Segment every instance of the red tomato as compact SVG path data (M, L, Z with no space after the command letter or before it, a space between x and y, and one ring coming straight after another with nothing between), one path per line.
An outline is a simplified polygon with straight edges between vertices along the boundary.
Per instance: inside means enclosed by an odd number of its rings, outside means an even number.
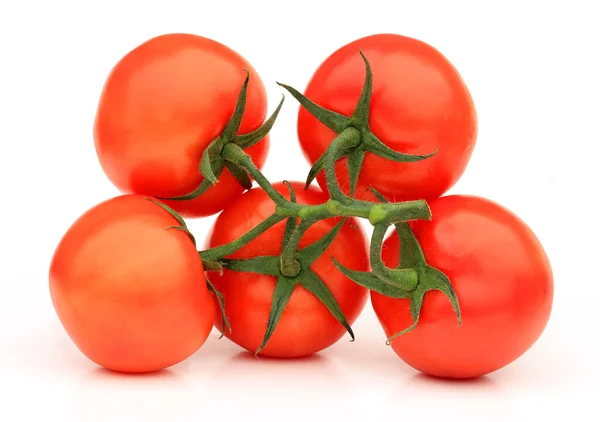
M550 316L553 299L553 277L548 259L540 243L529 227L513 213L493 202L479 197L453 195L434 200L430 203L433 221L414 221L414 233L421 245L428 264L444 272L449 278L457 294L462 314L462 325L458 326L455 314L447 297L435 290L426 294L418 325L414 330L393 340L392 345L394 351L411 366L430 375L454 378L467 378L480 376L501 368L515 360L530 348L543 332ZM388 337L412 325L408 299L393 299L371 292L372 305ZM382 256L387 266L394 267L399 263L399 241L395 233L385 241Z
M125 55L112 70L102 91L95 120L94 133L96 150L103 169L114 185L124 193L137 193L161 197L180 196L192 192L203 180L198 168L202 153L212 140L220 135L233 112L236 101L246 75L243 69L248 69L250 74L245 115L239 133L248 133L260 127L265 117L267 105L265 88L258 74L246 60L228 47L209 39L189 34L167 34L149 40ZM245 190L228 170L224 169L219 182L198 198L188 201L166 201L170 206L183 215L193 217L209 215L220 211ZM266 138L246 150L260 169L265 162L270 140Z
M351 115L358 101L365 79L365 65L359 53L361 48L370 63L373 75L373 89L370 111L370 128L381 141L393 150L410 154L427 154L439 149L438 155L422 161L411 163L398 163L367 153L358 181L356 196L361 199L375 200L367 188L374 187L391 200L433 199L440 196L456 183L464 171L476 142L477 128L476 111L470 94L457 70L441 53L429 45L415 39L397 35L379 34L357 40L339 49L323 62L314 74L305 91L307 97L323 107L347 116ZM298 119L298 132L300 144L307 159L312 165L320 157L336 134L301 107ZM349 185L347 163L345 158L338 162L336 167L339 183L347 193ZM322 171L317 179L322 189L326 190L324 175Z
M189 357L205 342L214 322L214 310L204 277L203 268L194 244L185 232L167 227L178 225L177 220L161 207L139 195L124 195L100 203L83 214L68 230L60 242L52 259L49 278L52 301L59 318L71 339L86 356L99 365L114 370L126 372L147 372L171 366Z
M319 300L301 286L296 286L271 338L262 351L260 355L275 357L297 357L312 354L331 346L347 332ZM231 334L227 329L225 335L237 344L254 353L261 344L267 325L276 279L271 276L224 270L222 277L214 272L209 273L210 280L224 295L227 316L232 328ZM369 268L365 236L356 220L349 219L344 225L337 237L325 252L311 267L333 293L350 324L354 322L365 305L368 292L337 271L331 260L332 256L350 268L365 271ZM208 241L211 248L233 241L258 224L274 212L275 206L262 189L256 188L247 192L218 216ZM285 220L267 231L230 257L235 258L249 258L261 255L279 255L284 232ZM317 204L326 202L328 197L314 186L304 191L303 183L293 182L298 203ZM340 219L328 219L315 224L303 236L300 247L307 246L324 236ZM289 199L289 192L283 183L276 183L275 187L283 195ZM221 321L217 318L214 323L217 328L222 329Z

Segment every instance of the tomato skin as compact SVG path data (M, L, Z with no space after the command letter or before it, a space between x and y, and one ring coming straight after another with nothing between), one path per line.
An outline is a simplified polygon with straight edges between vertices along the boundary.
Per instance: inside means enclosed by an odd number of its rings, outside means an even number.
M309 355L325 349L339 340L346 332L342 325L334 318L320 301L301 286L297 285L270 340L261 352L261 356L282 357L297 357ZM275 285L275 278L270 276L224 270L222 277L215 272L207 273L212 283L224 294L227 314L232 328L232 332L226 331L225 335L234 342L249 351L255 352L261 344L266 328ZM339 273L331 261L332 255L349 268L365 271L369 269L367 249L365 236L357 221L351 218L344 225L337 237L326 251L311 267L333 293L351 325L364 307L368 296L367 290ZM233 241L273 213L276 208L261 188L256 188L247 192L218 216L208 240L209 247L214 247ZM239 258L248 258L260 255L279 255L285 223L283 220L230 257ZM328 197L315 186L304 191L302 182L292 182L299 203L314 204L326 202ZM325 235L340 220L328 219L314 224L303 236L300 247L307 246ZM276 183L275 188L288 199L289 192L283 183ZM223 328L218 317L214 324L219 330Z
M510 211L487 199L471 196L453 195L436 199L430 203L433 221L415 221L413 230L422 247L426 260L448 276L457 294L462 315L462 326L457 325L456 316L447 297L437 291L428 292L425 297L419 323L414 330L393 340L392 349L407 363L418 370L434 376L454 378L472 378L498 370L516 359L528 350L541 335L548 322L553 302L553 276L547 256L535 235L527 225ZM371 292L372 304L387 336L391 336L412 324L408 300L390 298ZM395 267L399 260L399 240L394 232L385 242L382 257L387 266Z
M99 102L94 125L95 146L101 166L108 177L121 192L145 194L160 197L172 197L187 194L194 190L203 180L198 168L202 153L209 143L221 133L233 112L238 95L246 75L243 69L248 69L250 73L245 113L239 133L248 133L260 127L265 118L267 106L266 90L257 72L243 57L227 47L213 40L190 34L167 34L150 39L125 55L112 70L105 83ZM191 201L167 201L168 205L184 216L195 217L210 215L220 211L244 191L229 171L225 168L219 182L203 195ZM269 140L267 136L262 141L246 150L260 169L264 164L269 146Z
M140 195L123 195L100 203L80 216L63 236L53 256L50 268L49 283L52 302L63 327L81 352L97 364L109 369L125 372L148 372L168 367L186 359L202 346L210 332L214 321L214 310L211 297L206 285L202 265L193 242L184 232L166 227L178 225L177 221L166 211Z
M328 57L314 73L305 91L307 97L321 106L347 116L352 114L360 96L365 76L365 65L359 53L361 48L370 63L373 75L373 91L370 110L370 129L387 146L399 152L414 154L427 154L439 150L435 156L420 162L410 163L398 163L367 153L359 178L356 194L359 199L376 200L367 189L372 185L391 200L433 199L440 196L456 183L465 170L475 145L477 133L477 115L470 93L454 66L436 49L416 39L392 34L378 34L359 39L344 46ZM301 147L306 158L312 165L322 155L336 135L301 106L298 118L298 134ZM343 189L348 192L347 158L337 162L336 171L338 180ZM323 172L316 178L322 189L327 189Z

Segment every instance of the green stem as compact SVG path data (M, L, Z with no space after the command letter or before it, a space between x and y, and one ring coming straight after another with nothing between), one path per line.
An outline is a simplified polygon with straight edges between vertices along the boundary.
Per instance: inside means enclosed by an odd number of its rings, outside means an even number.
M369 215L368 217L370 223L374 226L381 223L387 223L387 225L414 220L431 220L431 211L426 201L424 200L417 200L415 201L410 201L397 203L377 204L370 207Z
M297 215L299 218L317 221L327 218L343 216L346 217L356 217L368 219L370 214L370 207L360 203L352 203L344 204L334 199L329 199L326 203L317 205L308 206L304 205L297 211Z
M289 277L297 275L300 270L295 256L301 236L314 222L333 217L357 217L367 219L374 225L384 222L390 224L400 221L431 218L430 210L426 202L422 200L399 203L376 204L351 198L347 196L341 191L333 170L337 156L348 149L356 146L360 141L360 133L355 129L349 126L333 141L327 153L326 176L330 193L334 194L326 203L317 205L297 204L289 201L275 189L253 162L250 156L237 145L232 143L225 145L221 153L222 158L246 170L274 202L276 206L275 213L238 239L225 245L199 252L203 261L207 262L207 268L217 267L212 264L237 251L274 225L286 218L295 217L302 220L293 233L281 256L281 269L283 274Z
M296 253L298 250L299 243L303 235L310 226L315 223L316 220L308 219L304 219L294 230L288 242L281 255L281 273L287 277L295 277L301 271L301 266L296 257Z
M388 226L381 224L376 224L373 230L371 239L370 252L370 262L373 272L377 273L381 273L385 272L386 267L382 260L381 255L381 251L384 239Z
M328 190L331 197L346 203L350 198L342 192L339 186L335 172L335 165L337 160L349 150L357 146L361 140L361 135L359 131L352 127L347 127L333 140L325 154L326 154L324 170Z
M285 218L294 217L300 218L302 221L293 233L288 246L293 243L297 243L306 229L316 222L327 218L338 217L356 217L368 219L375 225L382 222L393 223L399 221L406 221L416 219L431 219L431 214L426 202L421 200L401 203L376 204L353 200L347 204L343 204L338 201L331 199L327 203L316 205L296 204L289 202L282 197L286 204L277 206L275 213L235 241L221 246L199 252L203 261L216 261L235 252L243 247L255 238ZM285 258L285 265L292 265L293 258Z
M277 214L273 214L236 240L220 246L199 252L200 256L203 261L218 261L225 257L234 253L276 224L285 219L285 217Z
M275 189L254 163L249 155L242 150L238 145L232 144L227 144L223 149L221 156L226 160L232 162L245 169L254 179L267 194L277 205L285 207L289 202L278 192Z
M370 249L370 261L373 273L383 280L389 283L408 291L414 290L417 286L419 279L417 271L413 268L397 269L391 269L386 267L381 257L381 251L388 225L383 223L375 224L372 235Z

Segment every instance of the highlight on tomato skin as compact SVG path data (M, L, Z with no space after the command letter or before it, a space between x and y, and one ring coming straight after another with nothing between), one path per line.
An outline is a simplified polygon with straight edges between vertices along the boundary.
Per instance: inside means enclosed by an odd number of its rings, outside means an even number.
M199 171L199 165L203 151L222 132L233 113L237 98L248 72L249 80L245 112L238 133L245 134L258 129L265 119L267 108L266 90L258 73L246 59L228 47L211 39L191 34L176 33L157 36L136 47L119 60L109 74L101 92L94 123L94 142L100 164L108 178L123 193L135 193L167 198L189 194L199 186L203 179ZM245 190L226 167L217 183L201 196L191 200L166 202L173 208L187 218L216 214ZM264 165L269 147L268 134L264 139L246 150L260 169Z
M360 96L365 80L365 64L360 54L361 50L369 62L372 70L373 87L370 105L369 124L371 131L392 150L407 154L429 154L437 150L437 155L422 161L407 163L394 162L367 152L359 176L355 196L360 199L377 201L368 188L373 187L391 201L422 199L430 200L441 196L457 182L464 172L475 147L478 129L477 112L471 95L462 77L449 59L432 46L414 38L393 34L375 34L350 42L337 50L321 63L312 76L304 92L305 96L320 106L346 116L352 115ZM299 142L306 159L312 166L328 147L336 134L320 122L304 108L300 107L297 126ZM339 184L345 192L349 192L348 159L342 159L336 165L336 173ZM316 178L323 191L328 191L324 175L322 171Z
M345 329L316 297L301 286L296 286L271 337L259 356L286 358L301 357L319 352L334 344L347 334ZM237 272L224 269L223 275L213 272L206 273L210 280L224 296L225 310L232 329L224 331L224 335L238 345L253 353L259 348L266 330L276 279L268 275ZM332 292L350 324L356 320L366 304L368 297L368 290L356 284L336 270L331 259L332 255L352 269L363 270L369 269L367 240L358 222L353 218L349 218L334 241L311 267ZM236 239L274 212L275 206L262 189L254 188L245 193L218 216L207 240L207 247L216 247ZM286 222L282 221L265 232L230 257L244 259L264 255L279 255ZM328 198L318 187L312 186L305 191L301 182L291 182L299 204L318 204L326 202ZM303 236L300 246L304 247L319 239L335 226L339 219L332 218L315 223ZM289 191L283 182L273 184L277 191L289 199ZM222 322L216 317L215 328L223 330ZM219 304L214 300L215 308L218 312Z
M458 327L452 306L444 295L436 291L426 293L418 325L414 330L394 339L390 345L399 357L414 368L429 375L448 378L473 378L493 372L511 363L528 350L538 339L545 329L551 313L554 291L553 275L547 255L535 234L518 216L502 206L485 198L462 195L450 195L430 202L433 221L416 221L411 224L428 263L448 276L457 294L462 316L462 324ZM389 298L371 291L372 305L387 337L392 336L413 323L407 300ZM388 267L398 266L400 245L396 234L392 233L385 241L382 256Z
M60 321L69 336L81 352L95 363L108 369L124 372L149 372L169 367L189 357L203 345L211 330L215 317L211 297L206 285L202 264L193 241L185 231L169 228L179 226L177 219L147 197L140 195L123 195L102 202L82 214L64 234L53 255L49 273L49 286L53 305Z

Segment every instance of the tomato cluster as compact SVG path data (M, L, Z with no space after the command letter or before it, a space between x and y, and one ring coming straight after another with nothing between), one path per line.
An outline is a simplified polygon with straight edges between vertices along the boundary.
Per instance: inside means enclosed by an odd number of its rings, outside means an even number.
M415 39L386 33L353 41L331 54L314 73L304 93L281 84L301 105L298 117L298 139L311 168L307 182L269 183L260 171L269 152L269 131L282 104L268 120L266 90L255 69L243 56L215 41L192 34L169 34L152 38L125 55L112 70L102 90L94 126L95 149L105 174L122 194L87 210L67 231L56 248L50 267L50 292L57 315L74 343L89 359L106 368L126 372L145 372L165 368L188 358L204 344L213 326L239 346L263 356L292 358L319 352L338 341L362 312L370 292L372 306L394 351L408 364L425 373L441 377L466 378L488 374L516 360L539 338L549 320L553 297L553 279L549 261L533 231L513 213L489 199L462 195L443 196L464 173L477 139L477 115L471 95L457 70L436 48ZM206 242L207 249L200 252L182 217L206 217L220 212ZM375 228L370 244L357 218L368 218ZM383 241L388 227L396 229Z

